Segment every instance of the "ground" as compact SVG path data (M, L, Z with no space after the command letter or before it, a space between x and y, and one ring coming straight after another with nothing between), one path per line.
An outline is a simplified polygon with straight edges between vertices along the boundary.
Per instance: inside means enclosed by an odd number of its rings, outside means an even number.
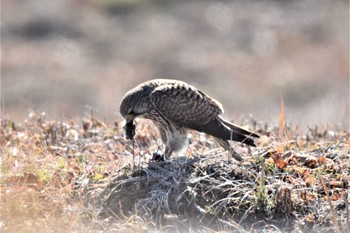
M304 132L282 123L276 128L250 119L241 123L262 136L254 149L235 143L235 148L244 158L242 164L227 157L227 153L217 146L211 138L192 131L193 141L186 153L173 156L172 160L164 162L155 162L151 160L153 153L162 149L157 133L150 122L142 121L137 123L137 134L134 141L123 139L122 122L106 123L92 116L81 122L47 121L44 114L31 113L23 125L17 124L9 119L1 119L1 218L0 226L2 232L217 232L339 232L349 228L348 192L350 179L349 132L329 127L315 127Z

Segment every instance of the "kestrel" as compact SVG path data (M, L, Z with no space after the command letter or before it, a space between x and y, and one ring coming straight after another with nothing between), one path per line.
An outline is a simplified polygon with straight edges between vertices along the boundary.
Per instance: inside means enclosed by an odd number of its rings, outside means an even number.
M164 159L168 159L173 152L177 152L187 147L188 143L188 130L194 130L205 133L212 136L223 148L231 152L232 156L238 160L243 160L231 147L229 141L236 141L244 143L251 146L256 146L252 138L259 138L259 135L244 129L224 119L220 115L224 111L221 103L193 86L181 81L166 79L155 79L143 83L137 86L126 93L123 98L120 107L120 113L126 121L125 132L126 138L132 139L135 132L134 118L140 117L152 120L158 129L162 140L165 145Z

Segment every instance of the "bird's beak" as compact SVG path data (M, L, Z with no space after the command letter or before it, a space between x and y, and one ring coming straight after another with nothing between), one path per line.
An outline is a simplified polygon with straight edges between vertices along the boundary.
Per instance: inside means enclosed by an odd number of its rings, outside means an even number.
M126 124L127 124L131 123L134 119L134 115L130 114L127 114L126 119Z

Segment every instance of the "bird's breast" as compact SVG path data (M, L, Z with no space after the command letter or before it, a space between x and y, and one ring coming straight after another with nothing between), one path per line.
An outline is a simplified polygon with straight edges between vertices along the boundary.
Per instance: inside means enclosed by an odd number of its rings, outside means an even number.
M173 151L177 152L187 148L188 144L188 141L187 130L186 130L182 128L178 128L174 129L174 127L172 130L166 131L167 139L167 144Z

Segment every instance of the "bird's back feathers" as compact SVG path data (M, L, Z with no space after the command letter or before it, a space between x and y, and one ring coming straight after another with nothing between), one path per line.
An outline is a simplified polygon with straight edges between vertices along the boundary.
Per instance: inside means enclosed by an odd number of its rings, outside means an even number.
M183 82L178 81L174 83L170 82L166 84L163 83L154 89L154 90L150 95L150 100L158 112L169 120L181 127L187 127L199 123L206 122L222 113L223 111L222 105L217 101L194 87Z

